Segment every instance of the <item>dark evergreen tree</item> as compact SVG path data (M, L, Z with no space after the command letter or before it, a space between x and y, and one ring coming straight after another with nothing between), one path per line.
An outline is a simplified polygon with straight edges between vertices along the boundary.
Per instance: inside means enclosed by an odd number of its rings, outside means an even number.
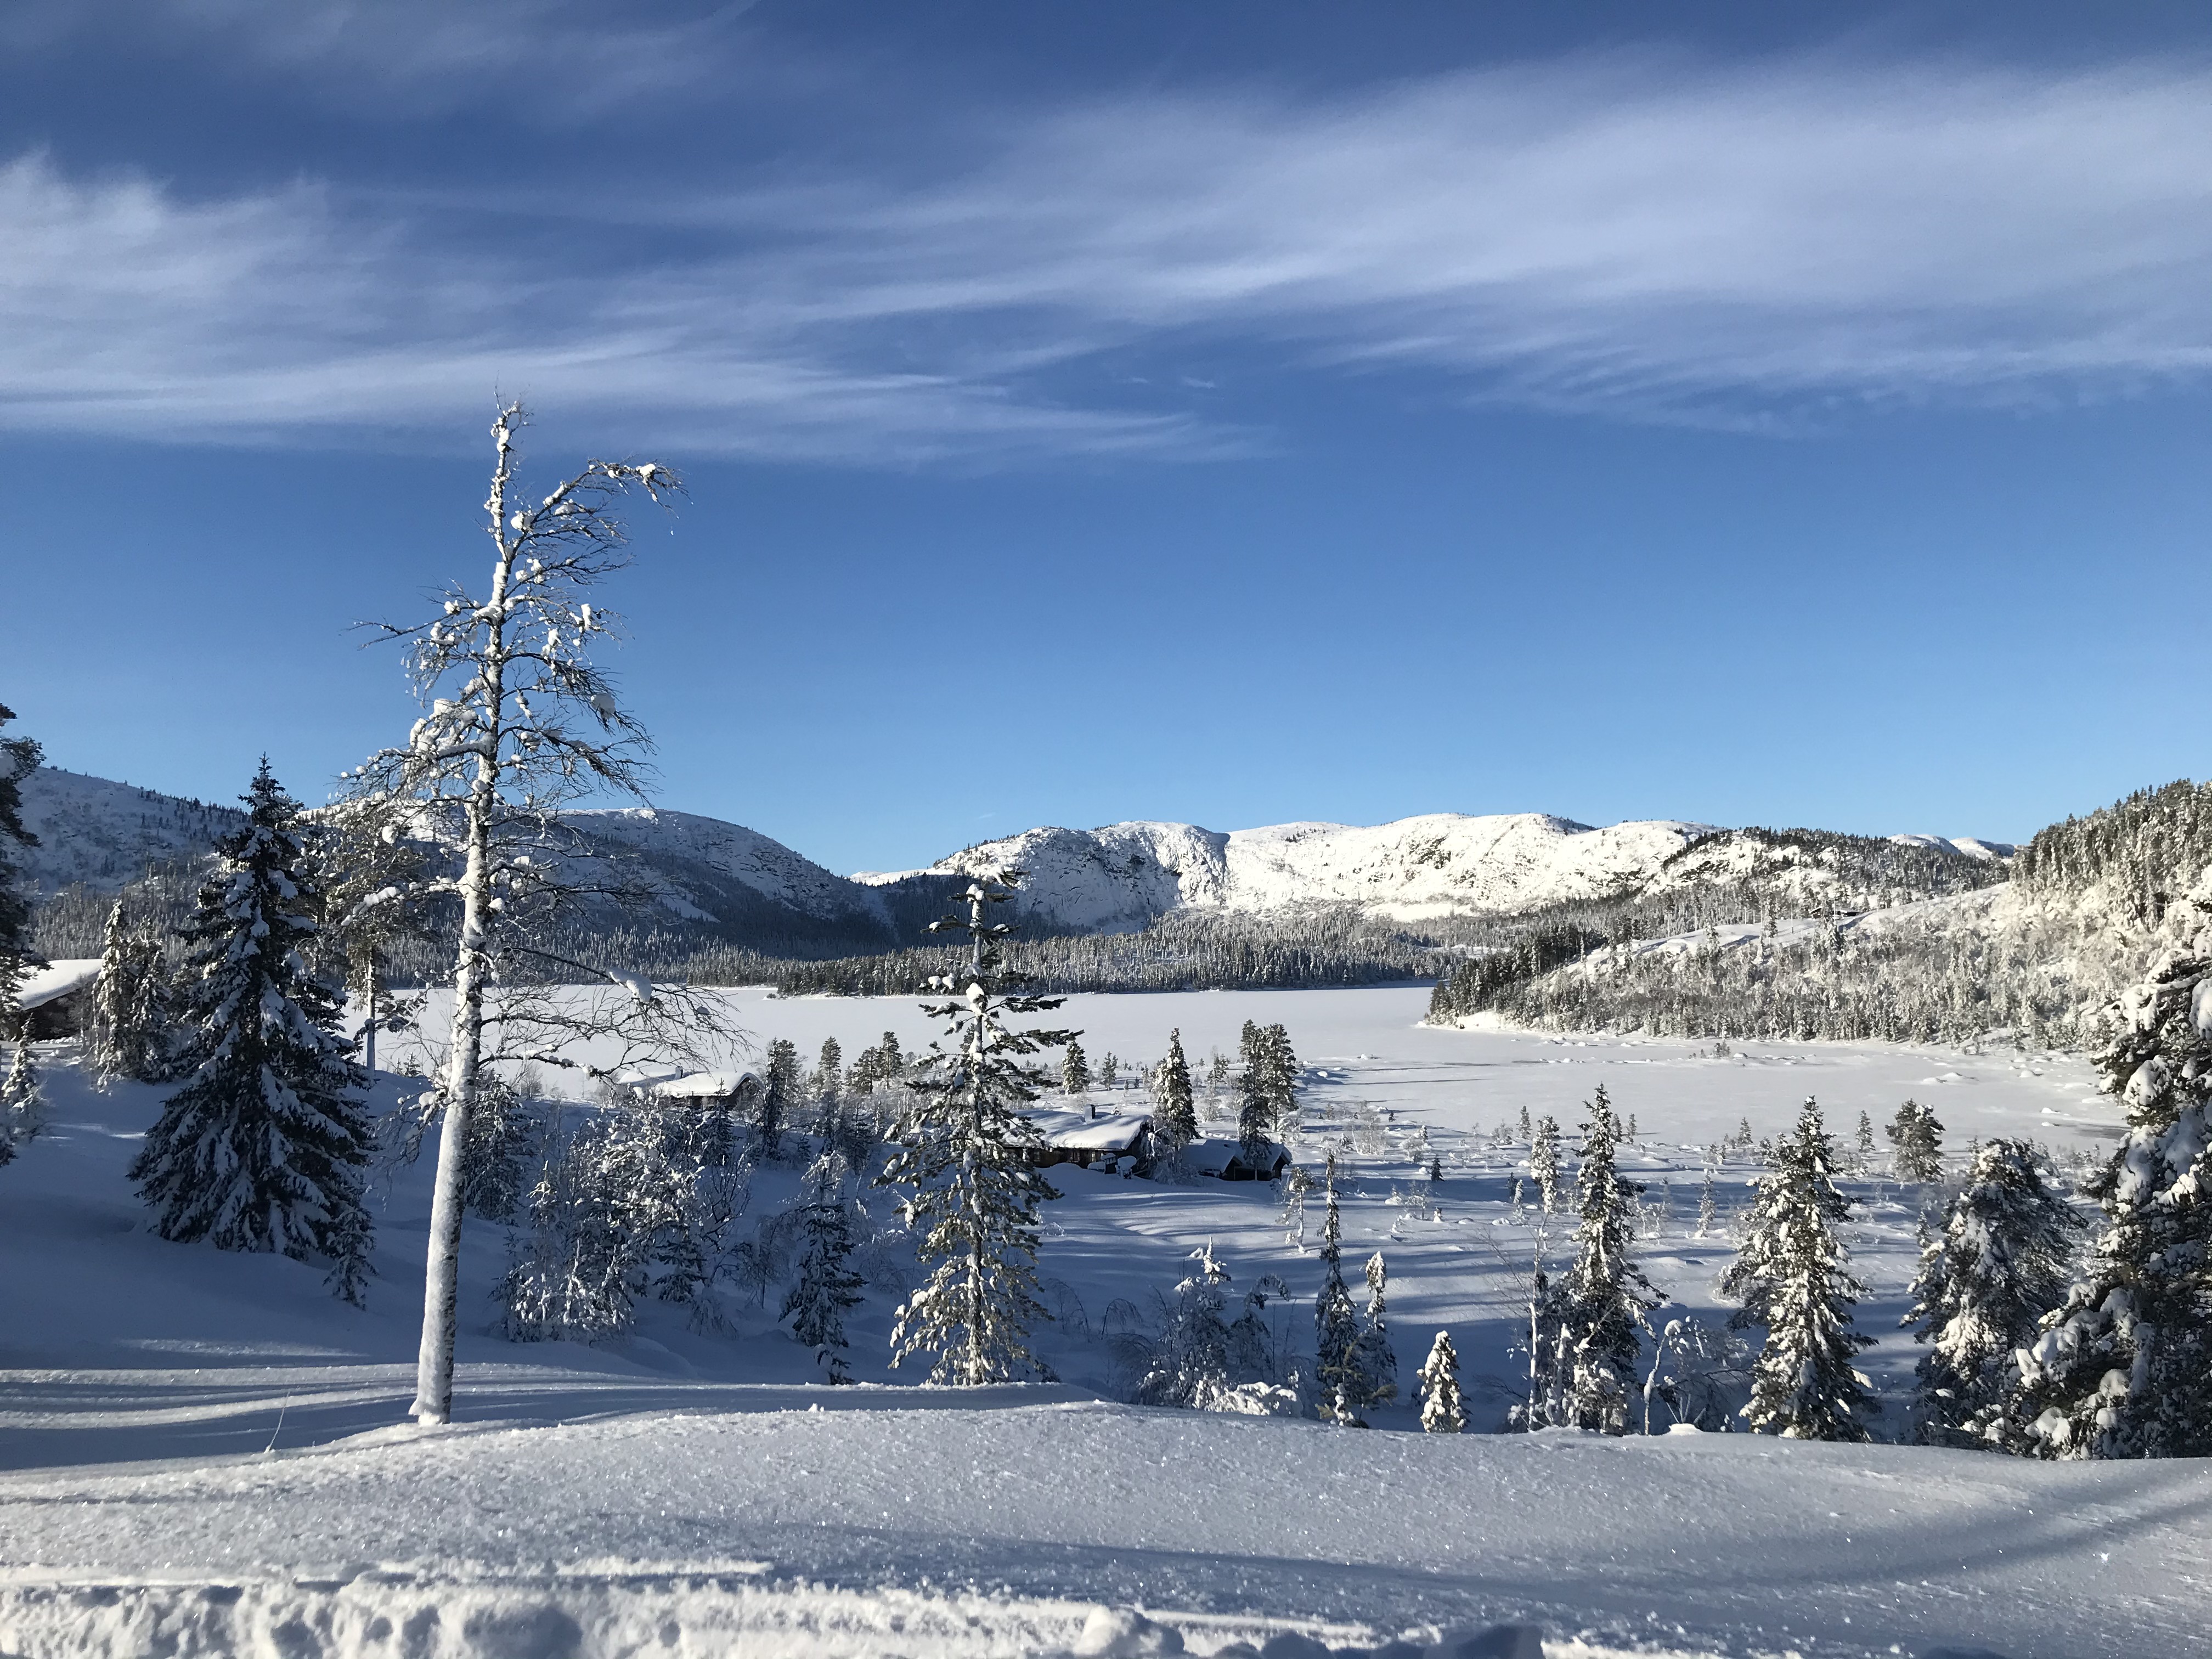
M38 961L27 941L31 906L20 888L19 849L38 845L38 837L25 826L21 816L21 783L42 763L42 752L35 739L20 737L0 738L0 1034L14 1036L15 993L25 972ZM15 719L13 711L0 704L0 729Z
M765 1071L757 1109L757 1127L761 1155L764 1160L773 1160L780 1150L781 1137L798 1104L801 1088L801 1065L795 1045L787 1040L780 1038L770 1041L767 1050Z
M275 780L264 760L246 797L248 823L219 843L216 876L200 891L196 915L184 930L192 980L185 990L185 1085L169 1101L130 1170L164 1237L183 1243L204 1239L222 1249L331 1257L334 1289L357 1291L368 1237L360 1172L370 1157L371 1129L357 1097L368 1081L338 1030L338 998L307 970L307 954L318 927L319 875L303 844L300 808Z
M1030 1161L1041 1142L1020 1109L1036 1097L1045 1077L1023 1057L1072 1041L1069 1030L1009 1028L1005 1019L1052 1010L1060 1002L1025 994L1020 976L1006 967L1001 942L1011 929L986 921L987 907L1012 900L1023 872L975 874L965 895L966 909L932 926L968 934L971 954L963 972L939 977L935 988L946 998L925 1010L947 1023L951 1042L933 1045L927 1071L912 1084L920 1102L898 1128L900 1147L879 1179L908 1189L902 1206L908 1224L921 1230L918 1255L931 1273L899 1310L892 1338L895 1364L919 1353L933 1355L932 1382L975 1386L1044 1371L1026 1345L1032 1324L1048 1316L1035 1295L1039 1204L1059 1195Z
M1577 1258L1559 1285L1565 1403L1571 1425L1612 1434L1626 1432L1629 1401L1637 1386L1642 1316L1662 1301L1630 1258L1637 1200L1644 1189L1617 1174L1620 1124L1601 1085L1588 1106L1577 1176Z
M1341 1222L1335 1178L1335 1158L1332 1152L1325 1164L1324 1185L1326 1206L1320 1254L1324 1279L1316 1304L1316 1376L1320 1395L1319 1410L1324 1420L1346 1425L1357 1425L1358 1405L1365 1391L1358 1354L1360 1325L1341 1270Z
M1753 1431L1804 1439L1863 1441L1870 1437L1861 1419L1880 1409L1854 1359L1873 1340L1852 1329L1852 1310L1865 1286L1849 1273L1838 1229L1849 1215L1849 1201L1832 1183L1836 1152L1814 1101L1808 1097L1796 1131L1777 1143L1772 1170L1762 1178L1736 1261L1723 1277L1723 1290L1742 1301L1741 1321L1765 1325L1767 1336L1753 1370L1753 1391L1747 1418Z
M781 1316L791 1320L793 1334L799 1342L813 1349L830 1382L841 1385L852 1381L844 1354L848 1346L843 1327L844 1313L859 1304L863 1280L847 1267L854 1247L848 1209L842 1195L842 1163L833 1152L818 1158L810 1176L811 1194L802 1213L802 1239L799 1275L782 1305Z
M1942 1127L1929 1109L1908 1098L1885 1132L1893 1146L1893 1160L1898 1180L1925 1184L1942 1180Z
M842 1047L834 1036L825 1037L818 1051L813 1081L816 1096L826 1107L833 1107L845 1085Z
M1984 1445L2019 1374L2014 1354L2033 1343L2043 1316L2058 1306L2065 1297L2081 1220L2052 1183L2044 1159L2024 1140L1996 1139L1978 1147L1964 1186L1950 1206L1942 1228L1926 1243L1910 1291L1914 1304L1904 1321L1929 1348L1917 1367L1916 1404L1922 1438L1938 1444Z
M1174 1162L1199 1135L1194 1093L1179 1030L1172 1030L1168 1053L1158 1071L1153 1131L1163 1155Z
M2124 1103L2128 1130L2109 1162L2081 1187L2103 1208L2105 1222L2080 1278L2020 1359L2021 1379L1995 1431L2002 1444L2039 1456L2127 1458L2212 1455L2212 879L2190 890L2167 919L2170 942L2148 971L2105 1016L2113 1033L2094 1058L2106 1089Z
M1248 1066L1239 1077L1238 1140L1247 1164L1255 1170L1264 1166L1272 1141L1274 1112L1262 1071Z

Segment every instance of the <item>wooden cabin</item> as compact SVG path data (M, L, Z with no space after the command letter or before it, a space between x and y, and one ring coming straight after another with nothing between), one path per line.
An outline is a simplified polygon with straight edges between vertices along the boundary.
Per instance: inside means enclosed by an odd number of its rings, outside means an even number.
M82 1035L85 1026L102 964L99 958L58 960L28 975L18 986L15 1002L24 1018L25 1034L31 1042L52 1041Z

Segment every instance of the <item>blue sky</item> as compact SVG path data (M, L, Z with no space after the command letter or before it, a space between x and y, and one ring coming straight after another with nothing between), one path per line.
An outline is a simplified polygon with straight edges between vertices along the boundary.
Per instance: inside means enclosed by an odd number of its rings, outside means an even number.
M2199 6L1515 7L1459 4L645 3L290 0L18 0L0 19L0 413L10 458L1 695L58 764L203 797L236 793L262 750L308 797L410 719L396 660L346 632L356 618L414 617L431 586L473 573L494 395L527 398L541 477L603 453L678 465L691 495L676 517L636 516L638 562L611 595L633 635L612 660L660 747L660 803L744 822L838 869L902 867L1029 824L1167 817L1216 826L1514 810L2017 837L2138 787L2204 771L2192 627L2209 595L2212 21Z

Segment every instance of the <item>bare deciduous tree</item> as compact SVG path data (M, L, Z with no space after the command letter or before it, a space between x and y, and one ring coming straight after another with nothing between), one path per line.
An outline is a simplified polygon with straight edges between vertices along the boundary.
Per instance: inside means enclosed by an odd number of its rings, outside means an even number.
M464 1155L471 1110L488 1067L526 1061L605 1076L647 1055L700 1065L731 1036L712 1001L578 959L560 925L593 898L620 902L638 897L562 816L562 809L605 793L644 799L650 738L617 702L613 683L590 659L594 643L614 630L616 618L588 600L592 589L630 562L615 505L634 489L659 502L681 485L663 466L594 460L533 504L515 486L516 435L527 419L519 404L507 405L491 427L497 453L486 507L495 556L487 590L448 587L437 616L412 626L375 624L381 637L405 643L410 684L425 708L404 745L379 752L349 780L355 799L410 805L421 833L454 849L457 869L424 883L423 896L459 905L451 1024L438 1085L424 1105L444 1112L434 1193L415 1418L427 1425L447 1421L451 1407Z

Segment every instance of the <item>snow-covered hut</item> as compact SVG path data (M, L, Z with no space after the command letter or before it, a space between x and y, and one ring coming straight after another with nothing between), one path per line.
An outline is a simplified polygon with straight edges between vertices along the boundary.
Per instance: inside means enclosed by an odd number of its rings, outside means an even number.
M684 1073L660 1078L641 1077L634 1085L653 1101L694 1109L744 1109L757 1101L764 1085L752 1072L720 1070Z
M101 967L100 958L59 960L30 974L17 987L15 1002L26 1018L26 1032L32 1041L46 1041L81 1034Z
M1231 1182L1251 1181L1272 1182L1279 1178L1291 1161L1286 1148L1271 1139L1256 1159L1247 1154L1240 1140L1208 1139L1194 1141L1184 1154L1185 1165L1194 1174Z
M1155 1156L1150 1111L1095 1113L1087 1108L1032 1106L1024 1113L1044 1145L1031 1151L1030 1160L1034 1167L1073 1163L1085 1168L1111 1165L1127 1159L1127 1173L1149 1174Z

